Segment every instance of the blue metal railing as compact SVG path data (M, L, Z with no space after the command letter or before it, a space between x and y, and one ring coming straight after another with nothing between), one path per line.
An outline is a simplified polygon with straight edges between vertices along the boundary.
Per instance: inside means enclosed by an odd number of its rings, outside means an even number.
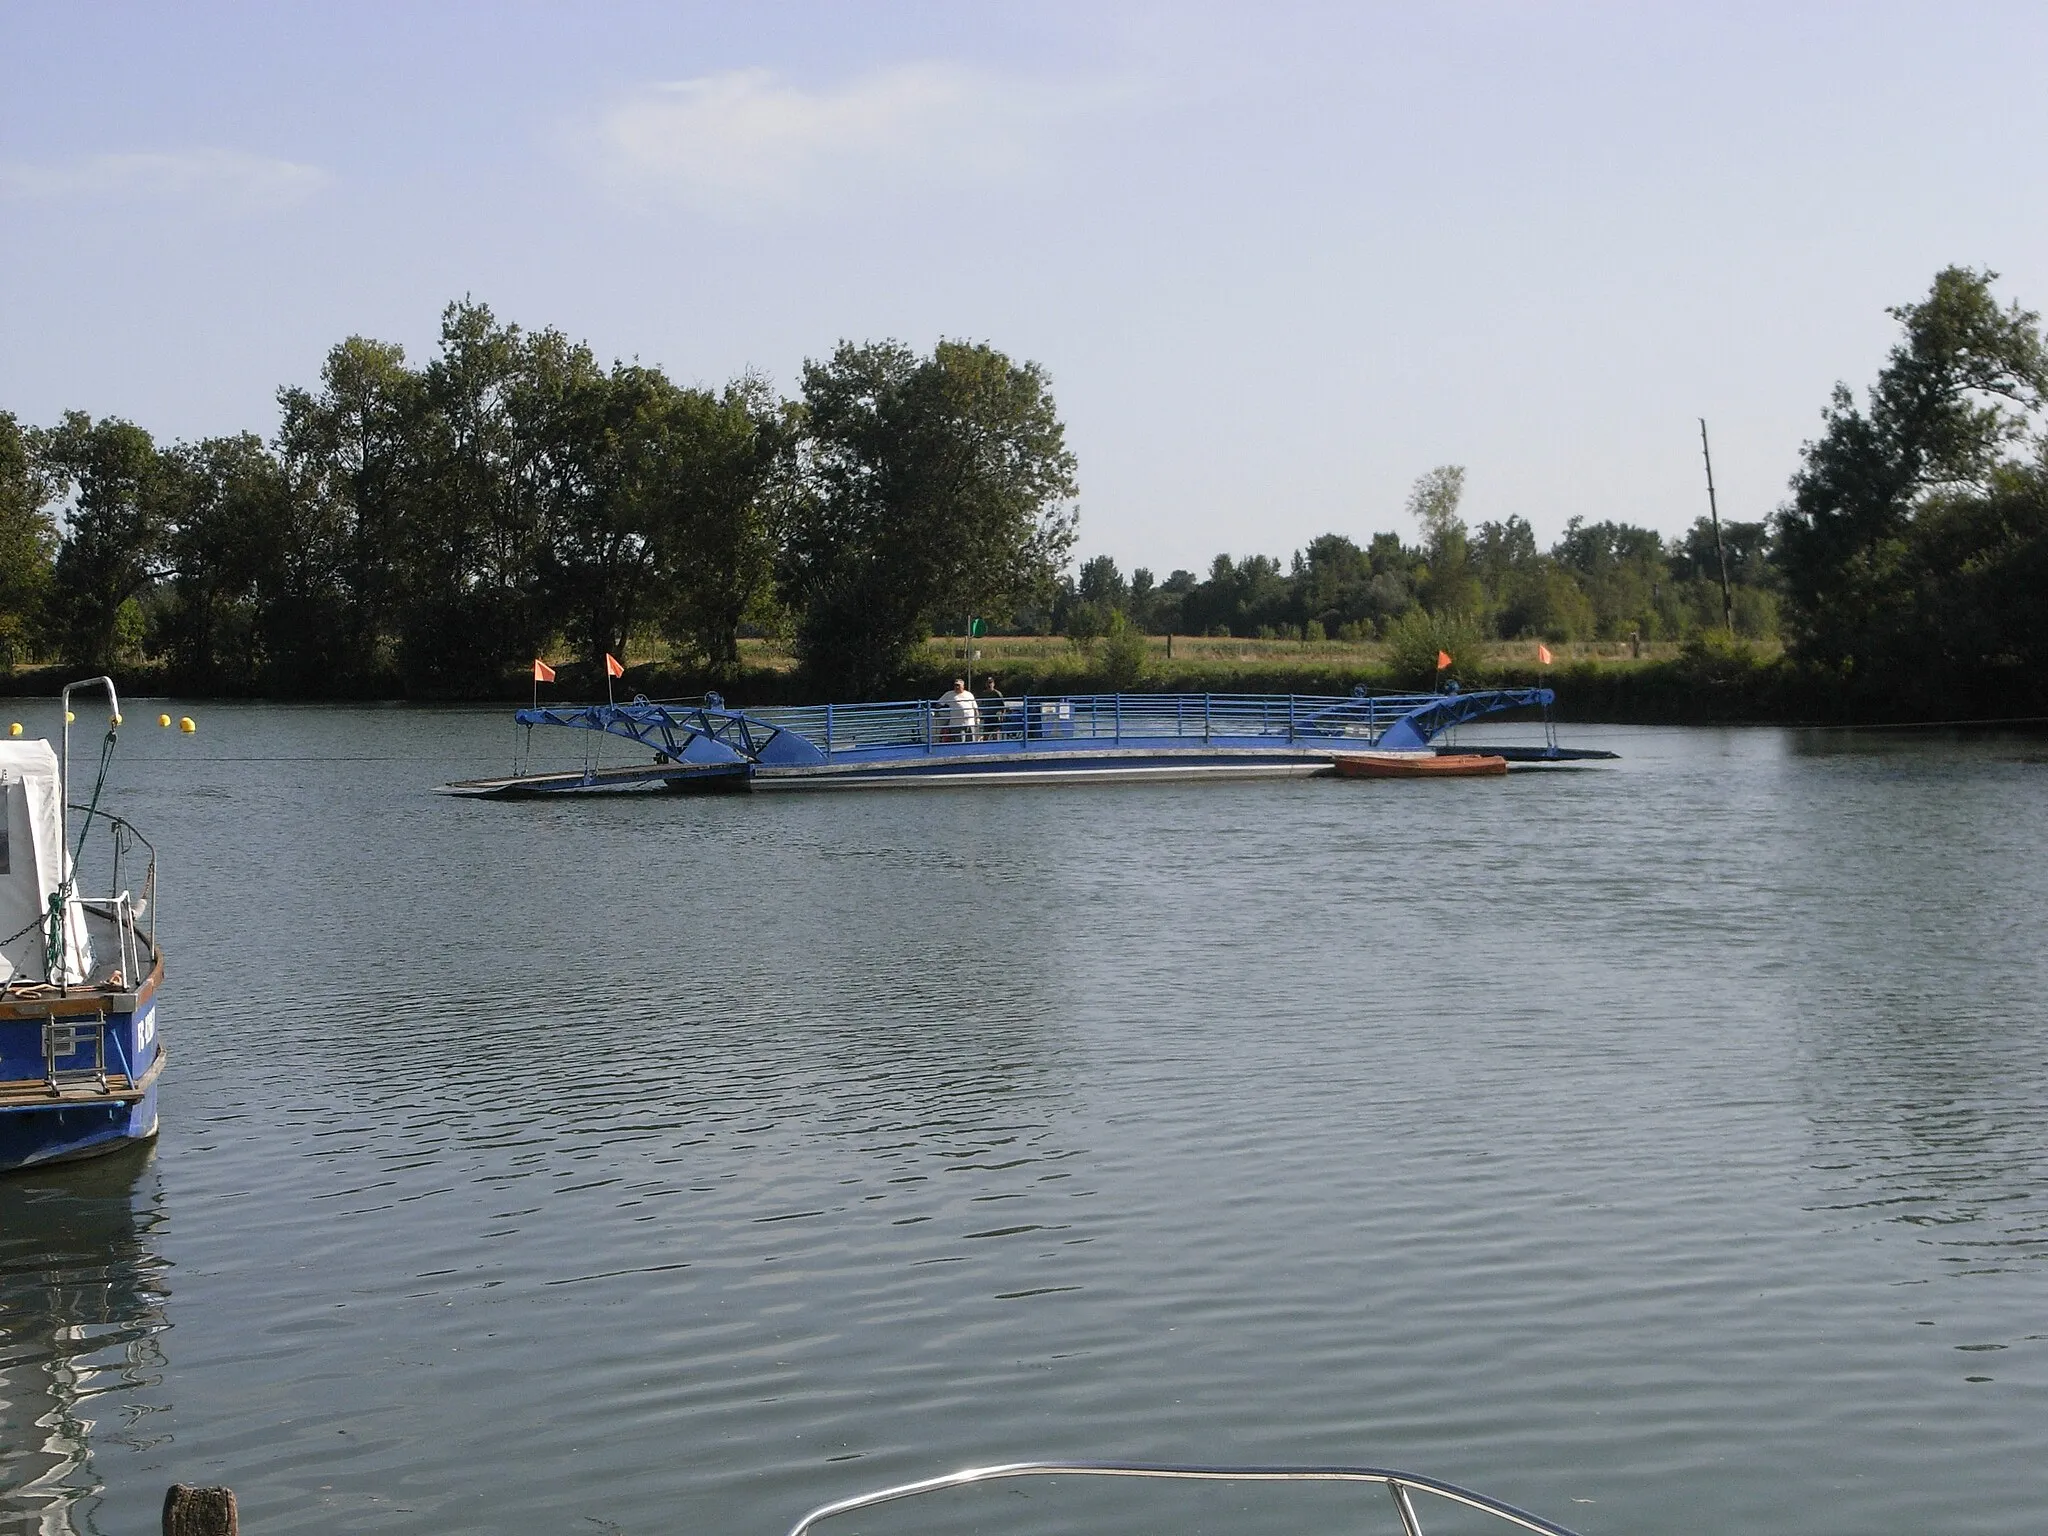
M1547 688L1436 694L1355 692L1347 696L1228 694L1076 694L979 698L965 712L932 700L729 709L714 694L701 704L661 704L639 699L623 704L519 710L514 718L524 725L557 725L621 736L676 761L756 761L785 732L827 757L845 753L927 751L973 743L1035 744L1087 740L1122 744L1179 740L1367 746L1424 751L1435 734L1465 721L1515 708L1548 706L1554 698Z
M927 748L970 741L1011 741L1023 746L1044 741L1254 738L1263 740L1372 742L1403 717L1444 704L1446 696L1420 693L1331 696L1231 694L1068 694L979 698L964 719L932 700L749 709L748 718L803 736L829 755L854 750ZM1461 695L1477 713L1484 713L1487 695Z

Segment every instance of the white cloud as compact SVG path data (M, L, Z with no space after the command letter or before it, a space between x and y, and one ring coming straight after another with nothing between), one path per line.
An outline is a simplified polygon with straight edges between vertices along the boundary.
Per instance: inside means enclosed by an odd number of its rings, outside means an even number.
M766 69L747 69L644 88L602 113L593 136L599 174L613 190L633 200L672 199L710 212L747 213L794 207L841 195L852 187L988 180L1016 173L1038 162L1046 136L1070 118L1123 92L1038 85L996 77L953 64L934 62L898 66L815 91L786 82Z
M326 173L311 165L224 149L196 149L183 151L103 154L50 163L0 162L0 196L49 201L153 202L197 206L238 213L261 212L300 203L328 181Z

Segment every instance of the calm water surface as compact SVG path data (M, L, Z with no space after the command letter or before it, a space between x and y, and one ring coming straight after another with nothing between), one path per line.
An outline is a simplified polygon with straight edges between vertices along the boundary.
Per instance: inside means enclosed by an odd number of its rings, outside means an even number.
M195 739L129 729L115 799L163 851L171 1060L155 1153L0 1183L0 1527L143 1533L169 1481L230 1483L252 1532L780 1532L811 1503L966 1462L1046 1455L1396 1464L1475 1485L1589 1532L2039 1532L2048 1522L2048 863L2048 749L2040 744L1736 732L1580 731L1627 761L1500 782L1106 788L498 805L435 798L433 782L506 766L511 732L495 713L172 706L201 720ZM1220 1495L1169 1508L1171 1527L1377 1529L1386 1504ZM1038 1530L1082 1503L1037 1485L946 1506L963 1529Z

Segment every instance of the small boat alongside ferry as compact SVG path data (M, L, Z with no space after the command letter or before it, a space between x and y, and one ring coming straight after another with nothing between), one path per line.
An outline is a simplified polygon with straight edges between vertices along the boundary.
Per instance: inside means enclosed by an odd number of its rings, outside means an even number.
M166 1060L155 1007L165 964L155 936L156 859L154 849L130 824L99 806L121 716L112 679L102 677L65 687L62 752L40 739L0 741L0 1006L0 1173L101 1154L150 1140L158 1133L156 1090ZM74 690L105 690L110 720L86 805L71 806L70 704ZM89 846L105 849L109 875L102 894L81 891L79 864ZM135 890L123 886L124 867L140 875Z
M1434 752L1379 752L1339 753L1333 760L1336 773L1342 778L1434 778L1506 776L1509 764L1505 757L1494 752L1442 750Z
M513 718L527 733L512 775L447 783L448 794L500 798L626 790L754 791L1334 776L1352 756L1409 765L1447 754L1474 755L1438 744L1459 725L1512 711L1542 712L1542 742L1484 748L1502 767L1613 758L1613 752L1560 747L1547 717L1555 696L1548 687L1460 691L1454 686L1441 693L1374 693L1361 688L1347 696L1164 694L1032 696L973 700L970 708L926 700L794 707L729 708L717 693L693 701L613 703L520 709ZM531 772L531 732L538 726L591 733L581 768ZM623 739L653 758L605 765L600 750L609 739ZM1457 763L1440 773L1494 772Z

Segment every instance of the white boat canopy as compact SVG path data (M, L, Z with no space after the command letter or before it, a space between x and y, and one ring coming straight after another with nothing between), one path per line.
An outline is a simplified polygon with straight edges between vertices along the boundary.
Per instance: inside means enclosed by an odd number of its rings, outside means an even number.
M76 905L66 904L64 956L55 975L48 974L45 916L50 899L70 872L70 855L64 847L59 762L48 742L41 740L0 741L0 941L0 985L45 982L73 985L86 981L93 964L83 913Z

